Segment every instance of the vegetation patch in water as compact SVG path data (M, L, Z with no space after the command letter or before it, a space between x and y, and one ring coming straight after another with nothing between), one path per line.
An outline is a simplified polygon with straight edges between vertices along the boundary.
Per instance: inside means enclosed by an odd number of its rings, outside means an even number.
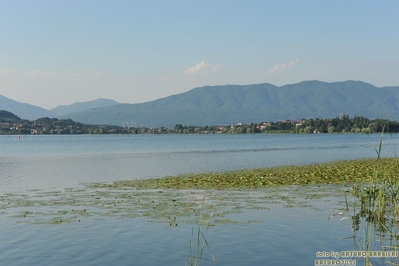
M110 184L103 184L97 183L78 188L68 188L63 191L30 191L29 195L17 194L5 194L0 197L0 209L2 213L21 222L59 224L87 219L91 220L110 218L120 219L142 217L146 218L150 221L164 223L170 226L177 226L182 223L197 223L200 211L205 218L213 212L214 224L237 223L243 223L254 222L252 218L241 214L253 211L263 212L267 215L268 210L277 204L289 208L314 208L318 211L322 209L323 203L343 196L345 192L349 192L354 183L368 184L371 180L375 181L390 178L395 181L397 171L397 159L386 159L382 160L367 160L345 161L317 165L280 167L264 169L247 170L222 173L199 174L143 180L121 181ZM342 200L341 207L345 204Z
M141 180L135 180L117 181L111 184L92 183L88 186L92 188L116 188L133 187L137 189L242 189L248 189L280 186L287 185L329 184L365 183L375 179L375 175L381 177L381 180L388 177L396 177L398 172L398 159L383 159L378 162L379 167L376 174L376 168L377 160L373 159L362 159L364 160L342 161L315 165L301 166L292 166L247 170L217 173L197 174L184 175L172 177L156 178Z
M315 203L323 201L322 195L330 196L343 195L343 191L350 189L343 186L327 186L287 186L249 190L173 190L167 189L159 190L138 190L134 188L85 188L76 192L69 190L57 192L58 193L40 191L40 197L32 196L9 195L0 199L0 204L3 214L19 222L35 224L62 224L72 222L78 222L86 220L111 219L121 219L142 217L154 222L163 223L167 226L175 227L183 223L198 223L198 217L201 213L205 220L213 213L214 221L212 225L231 223L246 223L258 221L259 216L254 217L248 216L248 212L263 212L266 219L268 211L277 205L286 205L292 207L306 207L311 206ZM202 202L205 196L206 200Z

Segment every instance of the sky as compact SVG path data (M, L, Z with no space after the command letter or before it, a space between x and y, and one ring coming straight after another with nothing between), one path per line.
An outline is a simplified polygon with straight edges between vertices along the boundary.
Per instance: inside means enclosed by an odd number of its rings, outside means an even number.
M358 80L370 83L378 87L399 85L399 0L374 1L364 0L251 0L247 1L223 0L141 0L117 1L89 0L39 0L0 0L0 94L14 100L39 106L48 109L58 106L104 98L111 99L124 103L141 103L188 91L196 87L210 85L270 83L279 86L310 80L330 81Z

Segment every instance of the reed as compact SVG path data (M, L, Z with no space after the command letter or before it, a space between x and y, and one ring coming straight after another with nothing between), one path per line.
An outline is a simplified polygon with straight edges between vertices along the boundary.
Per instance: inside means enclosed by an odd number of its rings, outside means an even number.
M369 255L372 248L377 248L381 251L398 251L399 229L398 231L399 215L399 206L398 202L399 184L399 164L397 163L388 169L381 156L381 154L384 134L382 133L379 144L375 149L377 157L374 162L372 174L368 175L368 179L363 182L357 182L353 185L349 196L345 196L345 212L340 212L334 215L338 215L343 216L340 221L350 218L350 229L352 231L355 249L359 251L366 251L367 256L364 257L364 265L371 266L372 262ZM384 265L399 265L399 257L385 257L381 259ZM347 197L350 197L353 201L349 202Z
M205 221L202 212L203 207L204 209L205 198L204 196L199 214L196 235L194 232L194 227L192 230L192 236L189 243L190 249L190 256L188 261L186 261L186 265L193 266L200 266L201 260L205 260L215 265L216 260L211 251L210 252L210 247L206 237L209 229L211 225L211 220L213 216L215 209L215 205L210 214ZM204 253L205 247L209 251L210 255L210 259L202 257ZM203 229L203 225L204 227L206 229Z

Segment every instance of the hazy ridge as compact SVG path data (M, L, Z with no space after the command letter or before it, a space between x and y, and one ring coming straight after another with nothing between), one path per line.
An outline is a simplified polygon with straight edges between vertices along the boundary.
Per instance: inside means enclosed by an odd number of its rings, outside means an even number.
M178 123L188 125L216 125L235 124L239 122L246 123L292 119L297 120L305 118L332 118L344 113L350 116L364 116L368 118L389 118L395 120L399 120L399 87L390 87L378 88L370 84L358 81L349 81L328 83L317 81L306 81L299 83L278 87L271 84L237 85L207 86L193 89L187 92L140 104L123 104L91 110L81 112L64 116L61 118L69 118L83 123L100 124L122 125L122 122L129 122L136 126L156 127L163 126L173 126Z
M370 84L359 81L347 81L330 83L318 81L304 81L296 84L289 84L279 87L268 83L247 85L231 85L207 86L193 89L184 93L174 95L148 102L135 104L123 104L107 99L99 99L88 102L76 103L66 106L59 106L50 110L12 100L0 95L0 110L10 111L22 118L31 120L43 117L50 117L69 118L78 122L90 124L104 124L121 126L124 121L134 126L158 127L163 126L172 127L176 124L205 126L203 125L226 125L230 124L285 120L289 119L298 120L305 118L331 118L339 116L343 113L352 116L363 116L371 119L376 118L389 118L393 120L399 120L399 86L391 87L376 87Z

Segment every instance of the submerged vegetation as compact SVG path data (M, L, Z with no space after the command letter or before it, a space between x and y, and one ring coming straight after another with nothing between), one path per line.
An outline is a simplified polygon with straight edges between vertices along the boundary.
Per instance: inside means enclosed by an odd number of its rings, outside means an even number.
M313 208L320 210L314 203L328 201L333 197L342 196L347 187L328 185L330 186L284 186L277 188L268 188L248 191L228 190L138 190L134 188L98 188L92 189L88 187L82 188L69 188L64 191L28 191L24 194L5 194L0 196L0 213L5 217L10 217L20 223L37 224L59 224L108 219L120 219L145 218L152 222L165 224L166 227L176 227L182 224L195 224L199 226L212 227L216 225L235 224L263 223L264 220L253 220L245 215L241 216L234 215L250 211L259 213L265 219L265 214L277 205L287 208L302 207ZM196 238L192 236L193 254L197 253L194 246L197 241L202 243L202 237Z

